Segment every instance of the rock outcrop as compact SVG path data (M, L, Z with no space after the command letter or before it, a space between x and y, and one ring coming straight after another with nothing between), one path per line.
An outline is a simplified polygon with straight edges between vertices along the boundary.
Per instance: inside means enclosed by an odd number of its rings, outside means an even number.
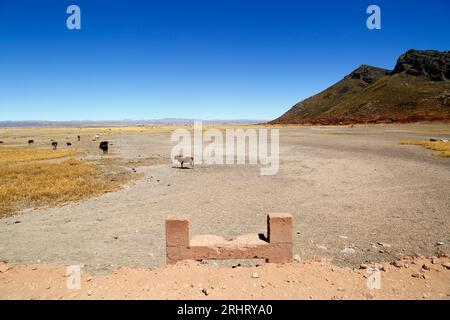
M450 51L441 52L433 50L420 51L414 50L409 50L398 59L395 69L391 71L366 65L361 66L327 89L298 103L280 117L270 122L270 124L337 124L403 122L430 121L450 121Z
M400 56L392 73L395 74L404 72L409 75L415 76L419 76L427 80L436 81L443 81L450 80L450 51L443 51L429 50L421 51L412 49Z

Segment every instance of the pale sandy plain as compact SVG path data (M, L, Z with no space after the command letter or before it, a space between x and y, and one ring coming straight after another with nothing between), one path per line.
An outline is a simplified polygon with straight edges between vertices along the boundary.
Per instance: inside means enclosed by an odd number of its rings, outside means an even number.
M99 153L96 145L87 135L77 147L88 160L108 159L127 162L149 159L136 166L136 179L117 192L58 207L24 211L15 216L0 220L0 258L16 266L0 275L0 297L12 297L7 292L11 274L17 273L16 280L27 277L19 272L36 272L21 264L44 264L42 268L79 264L85 265L83 270L97 277L112 276L118 267L154 269L165 265L164 219L168 215L188 215L191 219L192 233L211 233L231 238L244 233L265 232L267 212L288 212L294 216L294 254L303 262L285 266L286 274L276 266L263 266L258 273L282 272L277 276L287 280L289 272L307 278L311 268L336 268L350 271L366 261L391 262L402 256L434 256L450 251L450 159L434 156L432 151L416 146L399 145L397 141L441 137L450 138L450 126L446 124L414 124L343 127L302 127L282 128L280 132L280 170L276 176L260 176L258 166L242 165L218 166L196 165L194 170L181 170L174 167L169 156L174 143L169 139L171 130L134 132L107 135L112 144L110 155L104 156ZM447 299L450 292L449 271L440 266L439 276L427 288L421 278L412 278L415 268L401 268L407 281L422 281L423 286L412 295L397 296L408 298L434 297ZM211 266L192 267L178 266L187 278L191 274L221 274L245 273L241 281L243 287L254 282L252 278L244 279L254 271L243 267L222 269ZM34 136L37 145L47 146L50 135L62 140L68 133L46 133L41 138ZM335 295L307 294L287 296L290 298L331 298ZM283 290L274 290L270 298L283 298ZM170 276L172 268L153 271ZM249 293L229 297L254 298ZM318 259L327 262L321 266L310 262ZM197 298L198 290L193 294L179 297ZM14 138L18 145L26 136ZM32 297L24 288L22 297ZM355 288L366 283L361 274L361 282ZM59 292L47 297L59 298ZM5 142L11 142L13 138L8 136ZM320 277L327 277L326 269ZM186 280L183 285L192 285ZM166 296L176 298L176 294Z

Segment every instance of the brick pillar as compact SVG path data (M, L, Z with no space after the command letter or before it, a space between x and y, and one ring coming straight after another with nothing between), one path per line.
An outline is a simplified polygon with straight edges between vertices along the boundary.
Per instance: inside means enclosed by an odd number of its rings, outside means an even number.
M190 228L189 219L186 217L167 217L165 222L166 236L166 260L168 264L173 264L180 260L186 259L186 253L189 248L190 236Z
M269 214L267 217L267 239L271 246L270 255L268 259L269 262L279 263L292 261L293 235L293 220L291 214Z

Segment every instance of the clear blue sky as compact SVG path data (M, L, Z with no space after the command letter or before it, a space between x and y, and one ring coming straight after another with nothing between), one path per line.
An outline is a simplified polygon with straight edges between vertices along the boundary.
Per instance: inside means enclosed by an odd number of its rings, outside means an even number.
M399 55L410 48L450 50L450 0L407 1L322 1L274 1L216 0L166 1L38 0L32 1L0 0L0 120L87 120L149 119L169 117L215 119L272 119L283 113L295 103L324 89L363 63L392 69ZM371 4L380 5L382 12L382 31L371 31L366 28L366 7ZM69 31L66 27L66 7L75 3L81 7L82 30Z

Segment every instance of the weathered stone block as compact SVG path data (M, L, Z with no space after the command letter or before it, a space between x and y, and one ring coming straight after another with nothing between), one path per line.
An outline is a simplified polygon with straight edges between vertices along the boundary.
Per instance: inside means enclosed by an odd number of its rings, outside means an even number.
M288 262L292 261L292 216L285 214L270 214L267 218L267 228L268 240L266 241L260 238L258 234L253 234L243 235L233 240L229 241L219 236L213 235L198 235L194 236L190 240L189 231L189 220L185 217L168 217L166 220L166 258L168 264L172 264L182 260L218 260L241 259L264 259L269 262L278 263Z
M267 217L267 225L268 239L269 243L292 243L293 239L292 230L292 216L288 214L269 214Z
M188 247L190 240L190 223L188 217L168 217L165 222L166 230L166 246L171 247Z

